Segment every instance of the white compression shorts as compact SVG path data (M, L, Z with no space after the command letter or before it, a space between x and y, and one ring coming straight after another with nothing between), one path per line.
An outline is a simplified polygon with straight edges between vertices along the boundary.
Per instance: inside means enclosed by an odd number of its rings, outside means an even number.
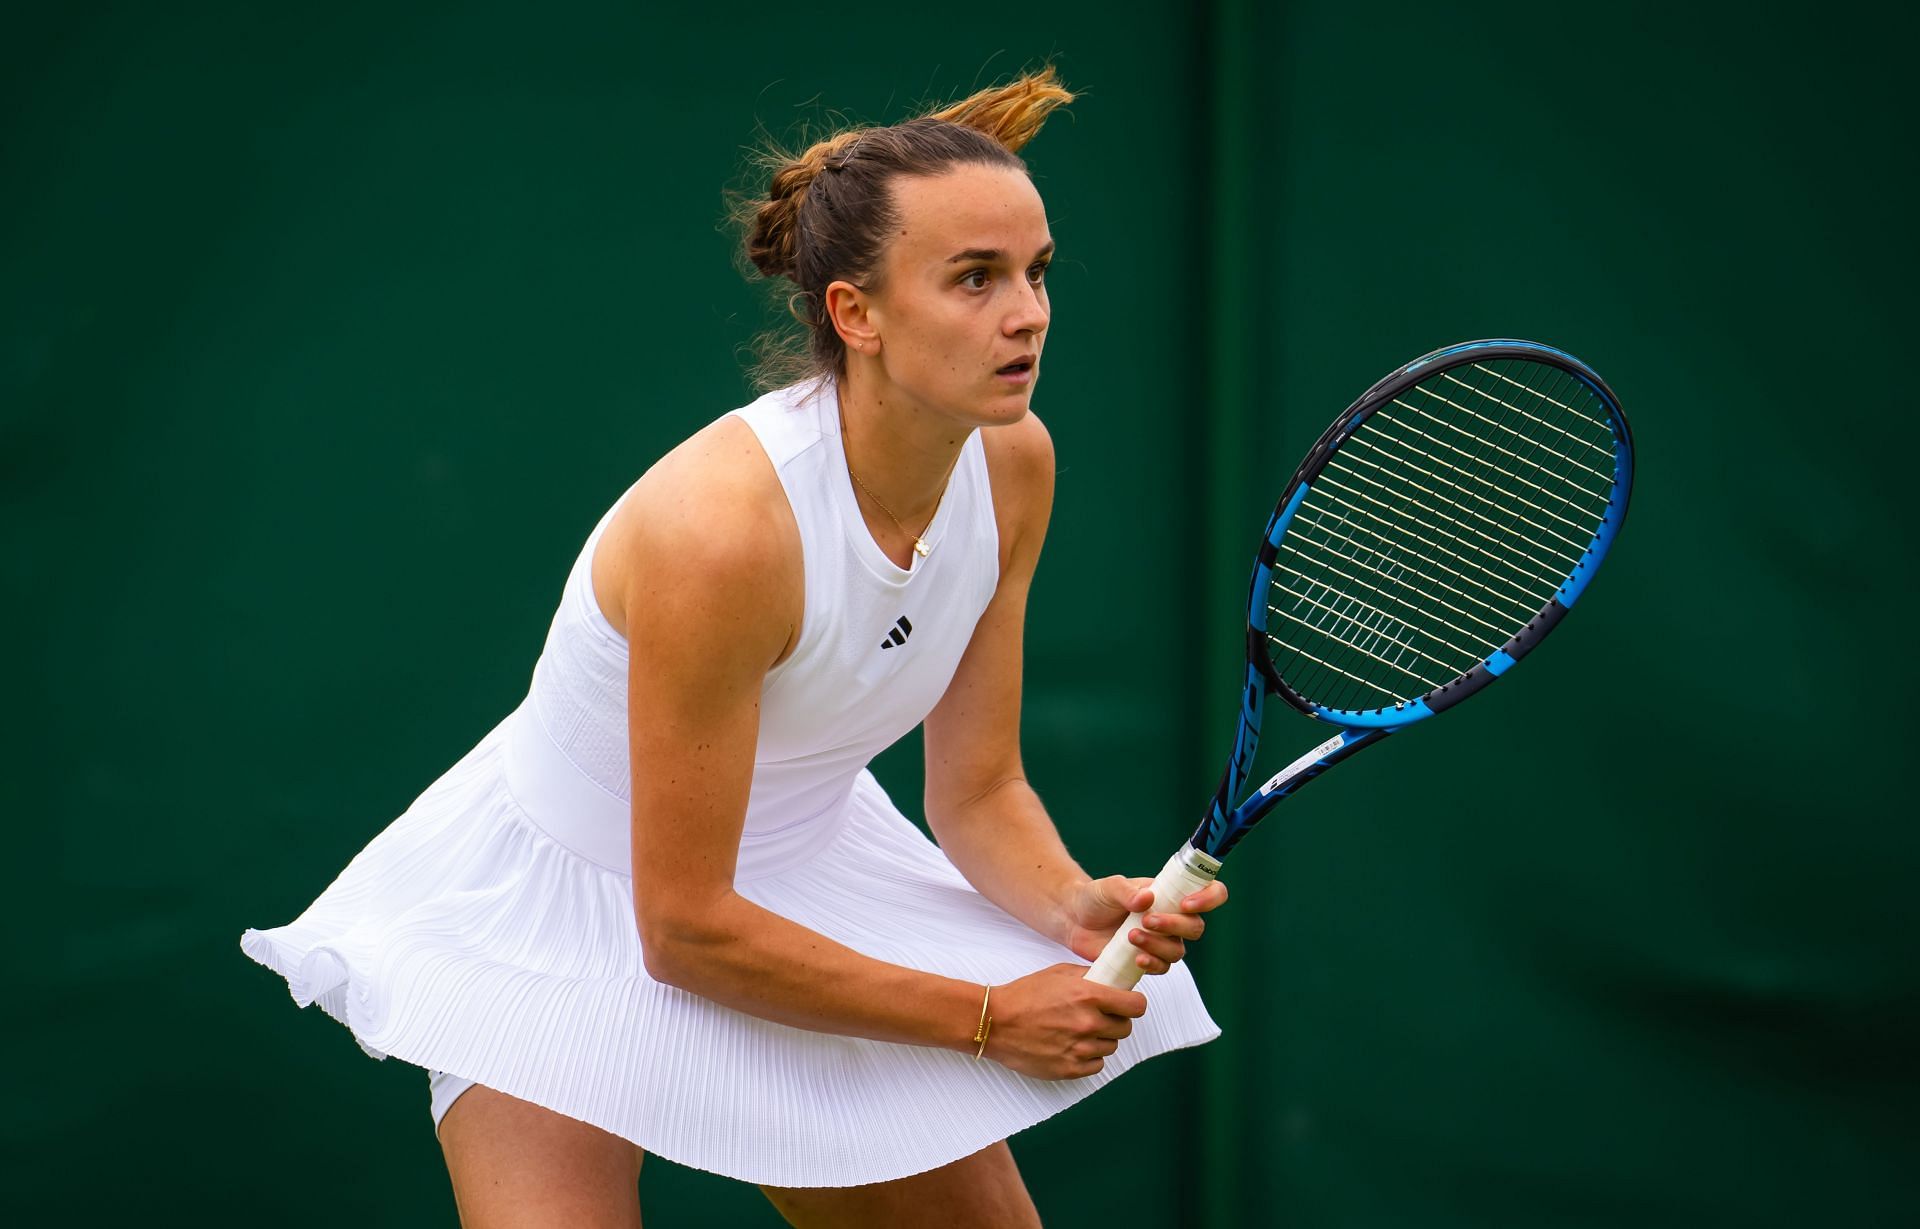
M436 1070L429 1070L430 1108L437 1139L440 1124L447 1111L459 1096L475 1085L473 1081Z

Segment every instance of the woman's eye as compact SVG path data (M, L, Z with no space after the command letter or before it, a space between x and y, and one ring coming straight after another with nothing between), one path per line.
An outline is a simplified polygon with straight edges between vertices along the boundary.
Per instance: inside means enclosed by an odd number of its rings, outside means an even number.
M1038 284L1043 282L1048 269L1048 263L1037 263L1028 270L1028 278L1031 283Z
M961 284L973 289L983 289L986 283L986 270L977 269L964 274L961 280Z

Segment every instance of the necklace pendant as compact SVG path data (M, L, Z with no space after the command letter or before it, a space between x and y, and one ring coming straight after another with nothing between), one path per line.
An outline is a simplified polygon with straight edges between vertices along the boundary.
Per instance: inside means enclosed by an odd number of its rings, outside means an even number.
M913 548L916 554L922 558L927 558L930 554L930 546L922 539L916 537Z

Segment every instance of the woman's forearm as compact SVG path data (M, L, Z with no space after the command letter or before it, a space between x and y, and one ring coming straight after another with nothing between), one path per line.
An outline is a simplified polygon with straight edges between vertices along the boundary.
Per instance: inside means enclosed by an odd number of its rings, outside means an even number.
M647 969L657 979L748 1014L803 1029L971 1052L982 999L980 984L928 973L869 957L729 891L719 902L704 911L698 924L681 923L645 938Z
M948 858L980 893L1036 931L1064 944L1068 924L1064 910L1070 895L1090 877L1068 853L1038 797L1024 778L1012 777L966 803L945 809L929 799L927 813L929 825Z
M682 914L674 926L654 928L646 937L647 966L655 978L754 1016L804 1029L971 1052L983 994L979 984L927 973L863 955L811 929L730 892L693 921ZM979 892L1036 931L1064 944L1066 935L1065 901L1088 877L1067 852L1036 794L1024 780L1012 779L964 806L928 818L947 856Z

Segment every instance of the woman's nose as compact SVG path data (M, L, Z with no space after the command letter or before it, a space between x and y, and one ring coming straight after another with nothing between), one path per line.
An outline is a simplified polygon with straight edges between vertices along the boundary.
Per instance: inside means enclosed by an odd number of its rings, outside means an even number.
M1042 298L1041 289L1029 284L1018 292L1020 298L1006 320L1006 332L1013 334L1024 332L1041 333L1047 327L1050 317L1049 308Z

